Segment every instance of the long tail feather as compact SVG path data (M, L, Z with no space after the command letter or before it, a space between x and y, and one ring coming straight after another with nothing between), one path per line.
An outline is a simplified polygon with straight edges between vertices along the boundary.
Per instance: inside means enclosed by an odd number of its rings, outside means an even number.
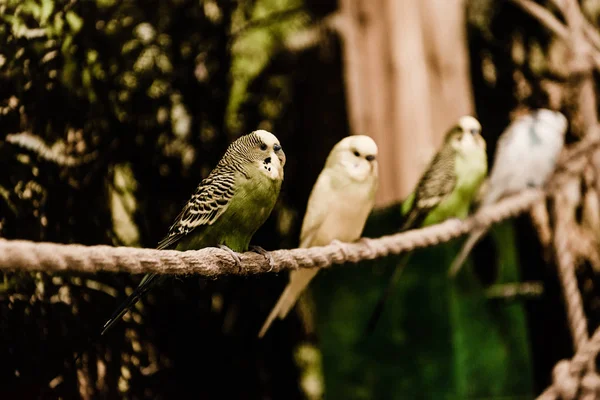
M159 275L155 274L146 274L138 286L134 291L124 302L120 304L112 315L104 325L100 335L104 335L113 325L119 321L121 317L131 309L143 295L149 291L159 280Z
M369 336L374 330L378 321L382 314L384 306L390 294L396 286L404 268L408 262L410 258L410 253L406 253L399 261L393 270L392 275L388 281L388 285L385 290L383 294L376 305L375 308L370 317L366 328L364 332L365 337Z
M162 279L164 279L164 275L160 276L155 274L146 274L138 286L130 296L122 303L119 306L107 322L105 323L101 332L88 336L84 343L80 345L78 350L75 350L71 365L76 368L79 360L84 353L122 317L148 290ZM55 374L54 379L60 375L60 372Z
M288 284L281 295L277 302L266 319L258 334L258 337L261 338L265 335L267 331L277 316L279 316L281 310L285 304L284 303L290 299L290 295L292 290L291 284Z
M475 245L479 240L487 231L487 229L479 229L473 231L469 236L465 242L460 252L456 257L452 263L449 269L448 276L453 279L459 271L466 260L471 251Z
M295 304L298 298L308 285L317 273L319 269L303 269L305 270L291 271L290 281L286 287L264 323L258 335L261 339L267 331L274 320L277 316L281 319L285 318Z

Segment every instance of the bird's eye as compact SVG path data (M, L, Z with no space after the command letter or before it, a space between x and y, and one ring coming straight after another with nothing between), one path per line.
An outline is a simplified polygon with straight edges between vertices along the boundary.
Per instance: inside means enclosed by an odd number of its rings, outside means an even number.
M262 151L268 150L267 149L267 145L263 143L261 143L260 148Z
M354 151L353 153L356 157L360 157L360 153L358 151Z

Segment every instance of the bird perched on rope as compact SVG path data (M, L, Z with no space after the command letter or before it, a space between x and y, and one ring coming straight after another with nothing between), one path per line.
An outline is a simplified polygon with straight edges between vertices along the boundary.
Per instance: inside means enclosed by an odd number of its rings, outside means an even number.
M468 215L470 206L487 174L487 160L485 140L481 137L481 126L476 118L469 116L462 116L454 126L446 133L442 146L430 162L425 172L418 182L415 189L402 204L403 220L400 231L404 231L438 223L450 218L464 218ZM397 264L386 289L376 306L368 322L365 334L370 334L374 329L382 313L384 304L400 276L402 270L410 257L410 253L406 253Z
M496 202L505 196L516 193L527 188L543 186L554 171L559 154L563 147L568 125L567 119L559 112L543 109L539 109L531 113L520 117L509 125L499 138L496 149L494 163L480 207L484 207ZM449 271L449 276L454 277L459 271L471 250L480 238L487 232L487 228L480 228L471 232L459 253L451 265Z
M223 248L229 252L239 265L241 259L233 252L246 252L253 235L269 216L278 198L284 174L283 170L286 158L279 141L273 134L264 130L258 130L239 138L230 145L217 165L199 185L170 228L167 236L159 242L157 249L191 250L212 246ZM165 279L165 275L147 274L134 291L117 309L104 326L101 335L105 334L136 302L156 284ZM251 249L269 258L270 263L274 262L262 248L253 245Z
M333 147L319 176L310 194L301 230L300 248L328 245L333 241L352 242L360 238L367 218L373 208L378 182L377 144L369 137L362 135L353 135L343 139ZM258 337L262 338L276 317L283 319L290 311L303 291L318 272L318 268L294 270L290 272L288 284L260 330Z

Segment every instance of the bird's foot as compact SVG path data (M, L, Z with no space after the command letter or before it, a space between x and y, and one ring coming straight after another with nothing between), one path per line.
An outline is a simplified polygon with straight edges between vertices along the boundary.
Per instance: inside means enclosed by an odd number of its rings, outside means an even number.
M264 256L267 260L269 264L270 268L267 272L271 272L274 268L275 266L275 262L272 256L266 250L259 246L253 246L255 245L251 246L250 246L249 250L255 252Z
M371 253L375 254L375 250L372 244L373 239L365 237L361 237L356 243L359 243L365 245Z
M347 262L347 254L345 250L345 244L339 240L337 239L333 239L330 244L333 245L335 245L340 251L341 252L345 262L346 260Z
M242 266L241 260L237 253L235 252L230 248L224 245L218 245L219 248L228 252L234 260L236 264L236 265L240 272L242 271L242 269L241 264Z

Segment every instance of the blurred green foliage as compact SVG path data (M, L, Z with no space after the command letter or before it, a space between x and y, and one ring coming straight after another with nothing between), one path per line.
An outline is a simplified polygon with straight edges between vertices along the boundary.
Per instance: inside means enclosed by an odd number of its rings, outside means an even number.
M511 398L532 398L532 364L523 304L511 301L505 302L487 299L481 283L475 276L470 261L455 282L447 278L448 267L459 249L459 240L427 249L416 250L411 256L395 290L388 300L375 332L369 336L363 335L367 322L396 264L401 263L402 256L392 256L385 259L360 263L357 267L347 266L324 271L313 287L318 311L317 315L319 340L323 353L326 396L333 398L356 399L384 398L388 399L417 398L453 399L506 397ZM495 228L492 233L500 251L498 283L519 281L517 270L518 264L510 221ZM371 237L392 233L397 229L401 211L393 207L372 213L364 235Z
M5 238L154 247L199 181L207 175L232 139L258 127L275 131L293 159L295 154L286 146L295 130L279 133L284 108L291 100L292 81L284 74L266 72L272 58L285 51L282 37L303 28L312 18L301 2L290 0L230 1L154 0L150 1L27 0L0 2L0 140L0 162L5 173L0 178L0 235ZM4 273L0 296L1 340L9 345L0 349L0 378L8 398L32 393L73 398L81 390L111 398L127 392L129 397L176 397L194 388L199 396L231 395L235 398L246 392L299 396L290 339L265 349L253 343L247 334L260 318L255 312L261 290L258 279L231 278L212 283L194 276L157 289L128 316L115 333L90 348L84 359L84 377L95 383L83 388L70 361L74 351L82 349L138 278L107 273L93 276ZM284 194L269 221L256 237L267 248L286 246L297 228L297 214ZM222 388L217 379L228 374L238 377L238 385ZM204 363L191 371L181 366L203 359ZM196 389L197 376L205 376L210 383ZM270 14L291 9L281 21ZM263 365L246 374L249 364ZM286 367L279 372L272 364Z

